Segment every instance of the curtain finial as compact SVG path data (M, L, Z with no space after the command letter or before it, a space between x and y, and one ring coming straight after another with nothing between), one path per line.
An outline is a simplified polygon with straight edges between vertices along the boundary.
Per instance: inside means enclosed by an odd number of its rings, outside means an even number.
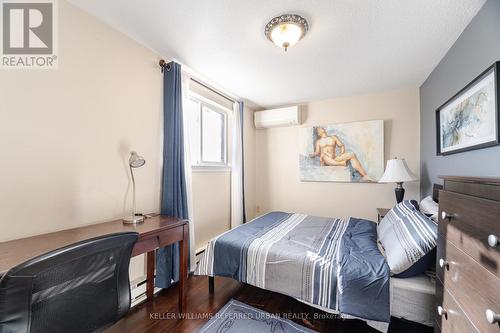
M162 73L163 72L165 68L168 72L171 68L171 64L169 63L165 63L167 62L163 59L162 58L159 62L159 65L161 68Z

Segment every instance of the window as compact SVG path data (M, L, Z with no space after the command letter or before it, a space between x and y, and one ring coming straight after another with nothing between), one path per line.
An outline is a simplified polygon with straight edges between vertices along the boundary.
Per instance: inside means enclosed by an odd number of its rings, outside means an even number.
M227 166L227 114L223 109L195 97L189 98L189 112L190 118L189 120L191 160L193 166L223 166Z

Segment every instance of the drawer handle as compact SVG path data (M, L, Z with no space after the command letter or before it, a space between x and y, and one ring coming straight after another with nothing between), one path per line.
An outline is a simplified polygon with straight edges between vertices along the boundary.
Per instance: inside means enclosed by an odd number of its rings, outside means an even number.
M442 306L438 306L437 309L438 315L441 316L446 316L447 312Z
M445 219L451 220L454 216L454 214L450 214L445 211L442 211L441 214L442 220L447 220Z
M495 312L490 309L487 309L486 312L485 311L487 321L491 324L495 324L499 322L500 322L500 315L496 314Z
M447 268L445 269L449 270L449 262L445 260L442 258L440 259L439 260L439 266L442 268Z
M500 245L500 242L497 236L492 234L488 236L488 243L490 247L496 247Z

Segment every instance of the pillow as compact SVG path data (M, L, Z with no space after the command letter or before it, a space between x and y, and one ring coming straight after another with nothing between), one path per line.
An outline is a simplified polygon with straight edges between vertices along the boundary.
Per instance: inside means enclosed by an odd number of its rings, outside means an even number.
M408 277L418 275L424 272L432 261L421 259L435 248L437 243L437 223L418 210L418 205L416 201L408 201L406 200L398 204L386 214L377 227L379 241L384 249L387 261L392 273ZM420 264L415 267L411 267L416 263ZM413 269L408 272L404 272L411 268Z
M422 257L414 264L406 270L398 274L393 275L394 277L399 278L407 278L419 275L423 273L436 265L436 248L435 248Z
M438 217L439 205L432 198L432 196L426 196L420 203L420 211L428 216L435 221L438 221Z

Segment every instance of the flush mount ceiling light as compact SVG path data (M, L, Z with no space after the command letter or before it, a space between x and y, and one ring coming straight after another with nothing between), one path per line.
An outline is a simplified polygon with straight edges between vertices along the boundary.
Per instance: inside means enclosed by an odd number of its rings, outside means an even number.
M287 52L288 47L292 46L305 36L309 28L307 20L301 16L296 14L283 14L272 19L265 27L265 35L269 40L278 46L284 48Z

